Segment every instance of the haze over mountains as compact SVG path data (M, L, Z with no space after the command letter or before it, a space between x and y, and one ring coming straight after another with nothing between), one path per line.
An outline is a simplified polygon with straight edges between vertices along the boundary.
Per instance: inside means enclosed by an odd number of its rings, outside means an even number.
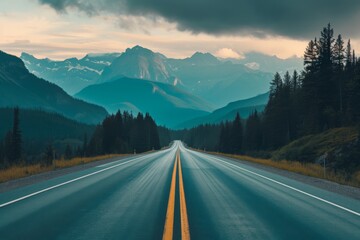
M31 55L26 53L22 53L21 58L30 72L39 77L45 79L58 85L70 94L74 94L87 86L97 82L105 67L110 65L114 59L121 55L118 53L89 54L80 59L74 58L65 59L64 61L54 61L47 58L43 59L38 59Z
M61 61L53 61L49 59L38 59L29 54L23 53L21 57L29 71L34 74L58 85L70 94L89 102L105 107L107 111L113 113L120 109L130 111L134 113L141 112L149 112L159 124L171 127L189 127L206 122L214 122L232 117L232 112L227 116L219 116L215 111L215 115L210 114L214 109L225 107L228 103L253 97L268 91L270 81L275 71L285 67L290 71L301 68L302 62L301 58L280 59L276 57L257 53L247 53L244 59L220 59L209 53L196 52L190 57L183 59L173 59L140 46L136 46L121 53L89 54L82 59L72 58ZM236 108L245 118L253 109L262 110L264 103ZM205 120L208 116L210 120Z
M57 84L72 95L89 85L118 79L122 77L134 78L166 83L175 85L207 101L215 107L221 107L230 102L255 96L269 90L269 82L275 71L286 69L291 70L302 68L302 58L280 59L274 56L270 56L258 53L252 53L246 54L244 59L219 59L209 53L203 53L197 52L190 57L183 59L173 59L140 46L136 46L127 50L122 54L116 53L112 54L100 55L95 60L87 56L79 60L75 58L66 60L62 62L45 59L40 60L23 53L22 58L30 72Z
M187 128L191 128L198 125L203 124L211 124L234 120L237 113L239 113L242 118L246 118L255 111L261 112L264 110L267 103L269 99L269 92L251 98L237 101L229 103L224 107L217 109L211 113L201 117L190 119L192 120L182 122L180 125L176 126L177 129Z
M121 109L131 111L134 113L141 112L149 112L155 119L158 124L173 127L184 121L197 117L207 115L212 109L205 101L191 94L172 85L159 82L147 81L141 79L121 78L117 80L89 86L84 89L74 96L89 102L104 106L110 112L115 112Z
M104 108L75 99L69 95L62 89L58 86L37 77L29 72L22 61L18 58L0 51L0 107L14 107L42 109L47 111L59 113L71 119L87 123L99 123L108 113Z

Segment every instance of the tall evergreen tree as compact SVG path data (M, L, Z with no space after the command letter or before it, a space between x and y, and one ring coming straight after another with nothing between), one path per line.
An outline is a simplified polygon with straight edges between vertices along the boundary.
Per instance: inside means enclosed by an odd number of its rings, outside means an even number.
M346 67L349 68L351 67L352 63L353 60L352 55L351 40L349 39L347 44L346 51Z
M243 130L239 113L237 113L235 118L232 124L230 136L230 149L231 153L240 153L242 149L243 134Z
M341 72L344 68L344 63L345 59L348 60L346 56L345 55L346 51L344 47L344 42L340 33L337 38L333 47L333 56L335 71L337 72Z
M309 42L304 54L304 61L305 71L308 73L315 73L317 70L319 63L319 47L317 39L315 37L315 40L312 40Z
M19 108L14 108L13 119L13 126L12 131L11 131L7 134L6 141L6 155L9 162L9 164L15 164L20 162L22 154L22 137L20 129L19 110Z
M258 113L255 109L255 112L250 115L247 120L246 123L244 138L244 148L248 151L257 151L261 149L262 145L262 133L261 120L259 116L258 117Z

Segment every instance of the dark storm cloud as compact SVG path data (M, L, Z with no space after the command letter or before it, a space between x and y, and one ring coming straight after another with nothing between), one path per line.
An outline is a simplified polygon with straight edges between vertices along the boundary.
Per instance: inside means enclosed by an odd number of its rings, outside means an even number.
M175 22L180 30L187 30L197 33L203 32L216 35L229 34L233 35L240 34L248 34L262 36L269 35L281 35L296 38L308 38L318 34L320 28L330 22L335 26L337 31L350 35L355 32L359 33L359 29L350 29L357 26L357 23L360 19L360 0L314 0L95 0L91 1L79 0L39 0L41 3L49 5L58 11L66 11L67 8L76 8L89 14L98 14L106 12L117 14L135 15L160 16L171 22Z

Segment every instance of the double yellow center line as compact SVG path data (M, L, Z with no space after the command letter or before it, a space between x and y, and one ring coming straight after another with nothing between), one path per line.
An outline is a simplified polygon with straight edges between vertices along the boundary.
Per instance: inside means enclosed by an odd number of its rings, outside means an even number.
M174 165L171 184L168 204L164 229L163 236L163 240L173 240L174 219L175 203L175 197L176 179L177 167L179 170L179 185L180 205L181 239L184 240L190 240L190 235L188 219L187 212L185 194L183 180L180 155L177 150L176 159Z

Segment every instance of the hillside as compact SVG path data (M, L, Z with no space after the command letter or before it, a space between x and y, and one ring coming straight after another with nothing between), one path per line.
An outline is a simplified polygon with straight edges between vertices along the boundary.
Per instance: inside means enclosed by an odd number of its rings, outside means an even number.
M230 103L224 107L220 108L205 116L200 117L192 119L188 121L182 123L177 126L178 129L185 128L191 128L197 126L201 124L210 123L219 123L228 120L233 120L238 112L243 119L248 117L251 113L255 111L262 112L267 104L269 97L269 92L247 99L241 100L234 102Z
M191 93L204 99L211 103L217 107L221 107L231 102L241 99L246 99L264 92L268 91L273 74L251 69L241 64L235 64L229 61L227 62L215 61L216 58L210 54L202 54L201 61L195 61L200 57L194 57L200 54L198 53L193 55L194 60L190 61L189 59L179 60L171 59L167 61L173 70L173 75L180 81L182 86L190 91Z
M165 125L169 127L175 126L181 122L188 120L194 117L206 115L206 114L213 109L204 101L190 94L171 85L157 82L147 81L140 79L121 78L115 81L89 86L75 95L77 97L90 102L104 106L109 112L115 112L124 106L128 107L135 112L139 111L144 112L149 112L154 118L159 125Z
M351 127L343 128L337 128L326 131L322 133L305 136L286 145L273 153L273 159L278 160L284 159L291 160L295 160L303 162L309 162L323 164L324 159L326 159L326 167L338 171L343 171L350 176L354 172L360 170L360 150L359 129Z
M59 149L64 149L67 143L74 145L80 145L86 135L90 138L95 129L95 126L81 123L64 117L58 114L45 112L40 110L26 109L20 109L20 128L24 144L24 151L30 154L38 154L43 151L48 144L53 144ZM13 108L0 108L0 139L3 140L7 132L12 129L13 119Z
M103 120L107 113L104 108L76 99L70 96L63 90L54 84L39 78L29 72L25 67L24 63L18 58L0 51L0 107L9 107L18 106L22 108L33 108L42 109L51 112L56 112L75 120L87 123L98 123Z

